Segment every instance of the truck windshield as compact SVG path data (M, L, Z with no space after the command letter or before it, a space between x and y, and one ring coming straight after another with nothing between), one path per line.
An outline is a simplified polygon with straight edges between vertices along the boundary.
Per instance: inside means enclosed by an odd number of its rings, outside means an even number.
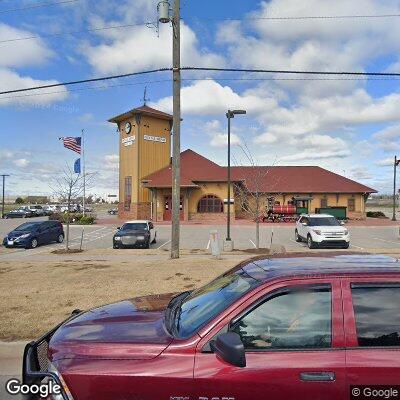
M319 217L317 218L309 218L309 226L339 226L341 225L339 221L334 217Z
M254 279L242 269L233 272L229 272L217 278L206 285L190 293L184 300L174 322L175 326L174 333L181 338L187 338L194 334L198 330L250 290L260 285L261 281Z

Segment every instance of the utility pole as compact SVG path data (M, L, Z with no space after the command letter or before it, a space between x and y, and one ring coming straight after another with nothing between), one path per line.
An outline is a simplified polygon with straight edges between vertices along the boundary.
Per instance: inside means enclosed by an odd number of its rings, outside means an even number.
M10 176L6 174L1 174L0 176L2 176L2 184L3 182L2 189L2 213L1 217L4 218L5 200L5 178Z
M396 191L397 167L400 163L400 159L399 158L398 160L396 155L394 158L394 172L393 191L393 212L392 221L396 221Z
M174 0L172 24L173 28L173 133L172 166L172 221L171 244L171 258L175 259L179 258L180 248L179 244L180 240L180 135L181 113L181 83L180 60L180 0Z
M170 4L168 0L162 0L158 2L157 10L159 15L158 18L159 23L172 23L173 33L173 63L173 123L172 146L172 218L171 241L171 258L175 259L179 258L180 224L180 135L181 113L181 76L180 53L180 0L174 0L172 19L170 16Z

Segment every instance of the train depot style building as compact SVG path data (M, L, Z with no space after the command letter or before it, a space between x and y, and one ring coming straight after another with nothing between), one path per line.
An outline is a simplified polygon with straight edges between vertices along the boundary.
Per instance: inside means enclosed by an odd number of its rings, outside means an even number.
M232 187L231 210L232 218L253 218L251 204L256 202L266 215L274 209L291 209L298 213L305 212L332 211L332 213L345 213L348 218L359 219L365 218L365 204L368 196L377 191L366 186L317 166L236 166L231 168ZM108 121L117 124L119 135L119 217L125 219L151 219L155 221L171 220L172 200L171 132L172 128L172 116L144 105L112 118ZM181 220L212 220L225 219L228 205L227 192L227 168L219 165L190 149L181 152Z

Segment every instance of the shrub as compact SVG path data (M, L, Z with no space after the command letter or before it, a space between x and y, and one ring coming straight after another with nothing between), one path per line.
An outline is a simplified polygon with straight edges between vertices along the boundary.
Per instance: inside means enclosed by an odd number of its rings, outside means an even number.
M387 218L385 214L383 212L379 211L369 211L366 213L367 217L374 218Z
M93 214L83 216L82 214L78 213L70 213L69 216L69 220L70 224L87 225L93 224L96 220L96 216ZM61 223L66 224L68 219L68 214L66 213L57 213L51 215L50 219L60 221Z

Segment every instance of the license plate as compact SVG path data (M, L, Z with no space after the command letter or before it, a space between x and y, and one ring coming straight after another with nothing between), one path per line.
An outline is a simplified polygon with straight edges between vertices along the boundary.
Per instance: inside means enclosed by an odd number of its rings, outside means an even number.
M14 245L14 241L10 240L8 240L7 243L8 246L10 246Z

